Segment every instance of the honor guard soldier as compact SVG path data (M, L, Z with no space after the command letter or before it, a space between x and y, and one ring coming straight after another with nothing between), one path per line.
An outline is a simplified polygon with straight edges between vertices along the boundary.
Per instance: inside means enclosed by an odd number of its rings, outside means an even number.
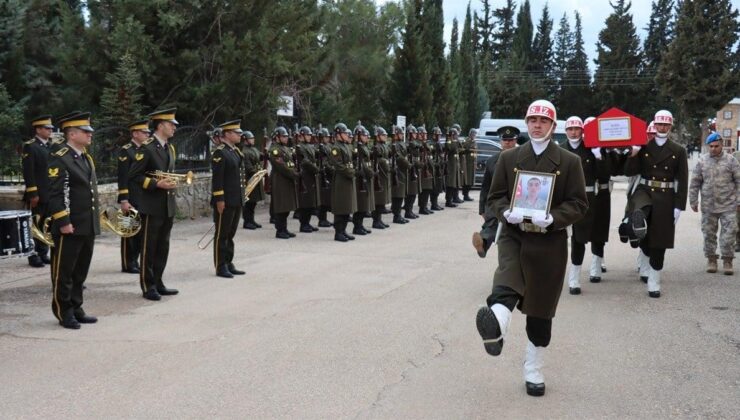
M528 395L540 396L545 394L543 371L545 347L550 343L552 323L562 289L567 263L568 249L566 228L583 217L588 209L583 172L578 157L557 145L551 138L557 119L555 107L548 101L538 99L529 106L525 119L531 140L522 146L504 151L498 160L487 202L503 225L497 244L499 260L494 276L492 293L477 314L476 323L486 351L493 356L500 355L514 307L518 307L526 317L526 329L529 340L526 349L524 365L524 378ZM511 210L511 201L518 188L515 184L518 170L554 174L549 212L525 220L519 209Z
M127 215L132 209L137 211L142 193L141 185L129 183L129 170L131 165L144 142L149 138L150 133L147 119L131 123L128 128L131 136L130 141L122 146L118 152L117 174L118 190L117 202L120 203L121 211ZM121 254L122 272L140 274L139 261L142 237L140 232L131 237L121 237Z
M162 295L176 295L179 290L167 288L164 284L162 278L168 260L170 236L176 210L175 194L178 182L165 174L174 174L176 155L175 149L169 140L174 136L178 123L175 118L176 108L155 111L149 115L150 127L153 131L153 135L143 143L140 149L135 155L129 171L129 186L135 184L141 186L142 194L139 205L139 210L142 220L142 246L140 262L140 285L144 298L155 301L160 300Z
M317 132L318 141L316 145L316 153L319 169L320 191L319 221L318 224L319 227L333 227L332 223L327 220L327 215L331 210L331 204L332 200L331 196L332 188L333 170L330 162L330 158L332 143L332 139L327 128L320 128Z
M31 125L34 132L34 138L24 142L22 152L22 164L25 186L25 191L23 199L33 215L33 223L41 230L43 222L48 215L47 208L49 201L49 179L47 175L49 156L51 149L51 139L53 127L50 115L43 115L33 119ZM34 239L35 245L35 254L28 257L29 265L33 267L43 267L51 262L48 255L49 247L41 241Z
M473 245L479 256L483 259L494 242L499 223L492 208L487 205L490 188L495 172L496 164L501 153L506 150L516 147L518 137L520 132L516 127L510 126L504 126L497 129L497 134L500 140L501 152L494 151L491 156L487 159L485 167L484 177L482 182L479 203L479 215L485 219L480 232L475 232L472 239Z
M214 263L217 277L231 278L235 275L241 275L246 273L237 269L233 263L235 249L233 239L238 229L239 221L242 211L242 205L245 199L245 179L243 163L244 156L238 146L243 132L240 126L241 120L234 120L223 123L218 127L222 132L221 143L213 152L211 161L212 173L212 194L211 203L214 208L213 216L215 225L214 240Z
M255 174L262 169L263 154L255 145L255 135L250 131L245 131L242 135L244 142L243 152L244 160L245 184ZM255 230L263 226L255 221L255 211L257 203L265 199L264 182L260 182L250 193L247 200L244 204L243 213L243 229Z
M434 187L430 198L431 206L431 210L436 211L444 210L444 207L440 206L438 200L439 195L445 192L445 183L446 159L443 145L440 141L442 134L442 130L438 127L434 127L432 130L432 136L430 144L432 148L432 152L434 168Z
M357 198L353 150L350 137L350 131L344 123L337 123L334 128L336 141L331 150L331 162L334 176L332 184L332 201L331 205L334 216L335 241L344 242L356 239L353 235L347 233L346 229L349 221L349 215L357 212Z
M404 202L404 218L409 219L415 219L419 217L413 210L413 206L420 189L420 170L421 166L420 153L420 144L418 140L418 130L412 125L407 126L407 153L410 164L406 181L406 196Z
M69 116L59 122L67 142L65 146L51 154L48 169L49 191L49 213L53 219L52 232L54 247L52 254L51 272L53 297L52 302L53 314L64 328L79 329L81 323L96 323L98 318L87 315L83 309L83 290L93 253L95 236L100 234L99 217L99 207L95 166L92 158L85 150L91 145L93 129L90 125L90 113L82 113Z
M477 148L476 137L478 133L478 130L473 128L469 132L468 136L462 144L462 151L461 162L464 162L463 167L464 174L463 177L463 184L462 188L464 201L472 201L474 200L468 195L473 186L475 181L475 176L477 161Z
M288 145L288 131L282 127L277 127L274 132L272 145L268 153L272 168L271 177L271 200L276 230L276 239L289 239L297 236L287 229L287 217L289 213L297 208L297 193L296 182L300 179L293 151Z
M673 124L672 114L666 110L661 110L656 113L653 121L657 136L643 147L633 146L633 151L623 167L626 176L639 175L640 179L635 185L630 199L633 210L629 218L634 234L640 241L640 248L649 261L650 270L648 276L648 295L653 298L660 298L661 272L663 268L665 251L674 247L675 226L686 205L688 188L688 164L686 149L668 138Z
M407 155L407 149L404 140L404 131L402 127L394 127L394 131L393 142L391 146L391 163L392 191L391 210L393 214L393 223L402 224L408 223L410 221L401 215L401 210L403 202L406 197L407 185L407 179L409 175L411 165Z
M435 213L429 207L430 198L434 189L435 173L433 158L433 146L427 142L427 131L423 125L417 128L419 138L420 152L420 158L421 168L419 169L420 181L420 191L418 203L419 209L419 214L427 215Z
M390 147L387 143L387 133L385 129L381 127L375 127L375 141L372 150L372 157L374 164L374 170L377 172L375 190L374 194L375 208L372 213L373 222L372 227L375 229L384 229L390 227L382 221L382 215L386 207L391 201L391 180Z
M310 222L311 217L320 204L319 176L320 174L315 148L311 142L313 135L311 128L304 126L298 130L297 141L295 151L300 171L300 175L298 193L298 212L300 223L300 232L307 233L311 233L319 229L311 225Z
M355 153L357 188L357 209L353 215L353 234L360 235L366 235L371 233L371 231L363 227L363 221L367 214L375 210L375 193L374 180L375 174L372 163L371 151L368 144L369 140L369 131L363 126L360 125L355 128L355 134L357 138L356 146L353 152Z
M457 198L458 191L462 186L462 176L460 156L460 144L458 139L459 131L454 127L449 130L445 144L446 162L446 169L447 173L445 181L446 184L445 207L455 207L462 201Z

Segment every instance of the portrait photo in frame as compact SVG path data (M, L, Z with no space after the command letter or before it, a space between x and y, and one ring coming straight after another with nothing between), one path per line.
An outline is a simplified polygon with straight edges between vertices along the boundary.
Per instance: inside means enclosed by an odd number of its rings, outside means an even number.
M556 175L551 173L545 173L519 170L516 175L515 182L515 188L511 200L511 205L510 209L512 212L517 211L526 219L532 219L533 216L538 215L545 217L549 214Z

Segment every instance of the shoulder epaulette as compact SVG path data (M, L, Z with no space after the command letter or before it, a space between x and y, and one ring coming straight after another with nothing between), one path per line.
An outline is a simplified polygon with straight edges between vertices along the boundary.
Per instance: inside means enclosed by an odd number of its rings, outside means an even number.
M141 144L146 145L147 145L153 142L155 138L151 137L149 138Z
M128 143L124 145L121 147L124 149L128 149L133 145L130 143Z
M225 145L221 144L217 146L216 149L217 150L223 150L225 147Z
M23 143L27 145L33 144L35 141L35 139L32 139L28 140L24 142Z
M69 148L67 147L63 147L57 151L52 154L59 157L65 156L64 155L68 152Z

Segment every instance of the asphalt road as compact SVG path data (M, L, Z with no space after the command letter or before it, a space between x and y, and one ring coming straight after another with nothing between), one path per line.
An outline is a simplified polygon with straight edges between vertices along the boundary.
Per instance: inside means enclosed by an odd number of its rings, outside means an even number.
M233 280L214 277L211 250L199 252L195 243L211 224L209 219L180 222L174 228L165 284L181 289L180 295L153 302L142 299L137 276L120 273L118 241L108 233L98 240L87 285L85 309L101 320L76 331L62 329L51 314L49 270L28 268L24 260L0 260L0 418L414 418L737 418L740 408L740 282L737 275L705 274L698 214L685 212L679 222L678 248L667 252L661 299L650 299L635 271L635 251L617 241L616 226L624 204L623 184L614 191L612 239L605 248L608 270L600 284L583 283L583 295L570 297L565 286L545 360L546 397L534 398L525 394L521 370L526 340L523 315L515 313L502 355L494 359L485 353L475 327L475 314L490 290L497 254L480 260L470 245L470 234L480 226L476 203L470 203L344 244L333 242L330 229L289 240L276 240L264 210L257 216L266 229L238 232L236 265L249 273ZM297 231L297 221L290 220L291 229Z

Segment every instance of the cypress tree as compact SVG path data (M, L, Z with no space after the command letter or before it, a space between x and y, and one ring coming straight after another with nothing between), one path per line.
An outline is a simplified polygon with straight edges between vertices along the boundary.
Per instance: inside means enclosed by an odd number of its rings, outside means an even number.
M496 64L502 63L509 57L512 47L512 43L514 36L515 29L514 20L514 15L516 11L516 6L513 0L506 0L506 5L493 11L496 22L497 31L493 34L493 59Z
M588 58L585 52L583 39L581 18L579 13L575 11L575 24L573 34L573 48L571 57L568 60L564 74L560 84L561 88L559 100L556 104L564 116L576 115L585 118L589 116L594 116L592 96L591 77L588 65Z
M553 45L551 36L553 25L553 21L550 17L547 3L543 9L541 18L537 25L537 29L532 46L532 56L533 66L532 70L536 71L538 75L538 81L542 86L542 93L548 98L552 99L557 90L557 83L555 78L553 56Z
M643 66L640 73L641 80L654 82L663 56L667 51L672 39L673 8L674 8L673 0L659 0L652 2L652 10L647 29L647 34L643 46L644 55ZM660 94L657 83L648 83L644 90L646 97L645 106L640 114L647 117L654 113L656 109L670 107L668 98Z
M558 29L555 35L555 39L553 55L553 73L557 81L557 89L554 102L557 105L562 104L562 95L564 87L566 68L573 54L573 35L570 30L570 23L565 12L560 20Z

